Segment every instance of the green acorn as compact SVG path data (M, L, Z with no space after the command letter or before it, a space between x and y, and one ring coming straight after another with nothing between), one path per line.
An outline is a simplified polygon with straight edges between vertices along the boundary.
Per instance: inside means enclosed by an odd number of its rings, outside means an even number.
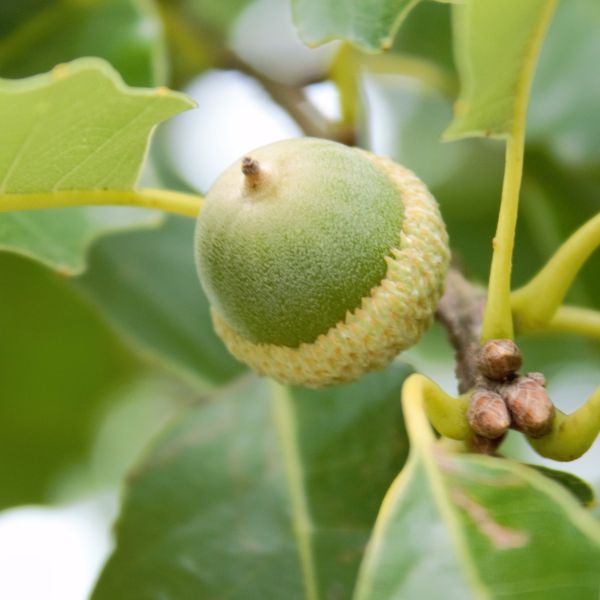
M384 368L399 352L415 343L430 324L442 290L449 259L446 231L435 201L423 184L412 172L388 159L330 141L308 138L281 141L255 150L228 168L210 189L198 220L195 244L199 276L211 304L214 327L234 355L260 373L284 383L317 387L354 380L367 371Z

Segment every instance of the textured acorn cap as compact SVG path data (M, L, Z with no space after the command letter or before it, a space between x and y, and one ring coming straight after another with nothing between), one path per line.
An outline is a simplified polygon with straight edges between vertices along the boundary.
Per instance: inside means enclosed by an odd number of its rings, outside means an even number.
M431 322L442 288L449 257L446 231L435 202L422 182L413 173L389 160L328 141L305 138L277 143L251 152L248 158L231 166L211 189L199 218L196 238L199 275L211 303L215 328L233 354L254 369L283 383L316 387L350 381L371 370L384 368L397 353L415 343Z

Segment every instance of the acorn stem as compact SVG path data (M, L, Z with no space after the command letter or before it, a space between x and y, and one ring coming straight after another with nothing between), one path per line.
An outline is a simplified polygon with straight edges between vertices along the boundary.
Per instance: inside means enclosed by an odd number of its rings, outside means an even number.
M246 187L253 189L257 188L263 178L263 171L261 170L259 162L251 157L247 156L242 159L241 170L245 178Z

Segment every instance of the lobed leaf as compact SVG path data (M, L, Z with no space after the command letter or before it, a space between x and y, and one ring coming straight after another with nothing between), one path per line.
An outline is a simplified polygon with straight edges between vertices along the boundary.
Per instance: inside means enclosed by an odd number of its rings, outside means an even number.
M49 73L21 80L0 80L0 203L12 194L50 195L58 198L63 190L130 189L135 185L146 151L151 132L158 123L192 106L192 102L183 95L160 88L155 90L130 88L125 85L116 71L100 59L80 59L71 63L58 66ZM83 270L83 254L92 239L109 230L156 222L156 216L143 211L81 208L54 213L48 211L38 214L10 213L0 215L0 248L17 252L45 262L66 273L74 273Z
M193 409L158 440L130 478L122 512L117 527L117 548L102 574L93 596L95 600L137 599L155 597L194 599L223 597L246 600L272 598L348 598L382 493L404 461L406 445L399 403L399 387L408 370L394 364L383 373L368 375L355 384L318 391L279 387L252 376L245 377L206 404Z

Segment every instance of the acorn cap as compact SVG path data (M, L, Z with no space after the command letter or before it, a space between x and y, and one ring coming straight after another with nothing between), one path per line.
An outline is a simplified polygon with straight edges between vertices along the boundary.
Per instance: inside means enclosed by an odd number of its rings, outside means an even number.
M366 371L385 367L398 352L415 343L430 324L440 296L449 258L447 235L436 204L423 183L409 171L387 159L329 141L301 138L261 147L228 169L210 190L198 221L196 240L198 272L211 304L215 328L235 357L280 382L315 387L354 380Z

